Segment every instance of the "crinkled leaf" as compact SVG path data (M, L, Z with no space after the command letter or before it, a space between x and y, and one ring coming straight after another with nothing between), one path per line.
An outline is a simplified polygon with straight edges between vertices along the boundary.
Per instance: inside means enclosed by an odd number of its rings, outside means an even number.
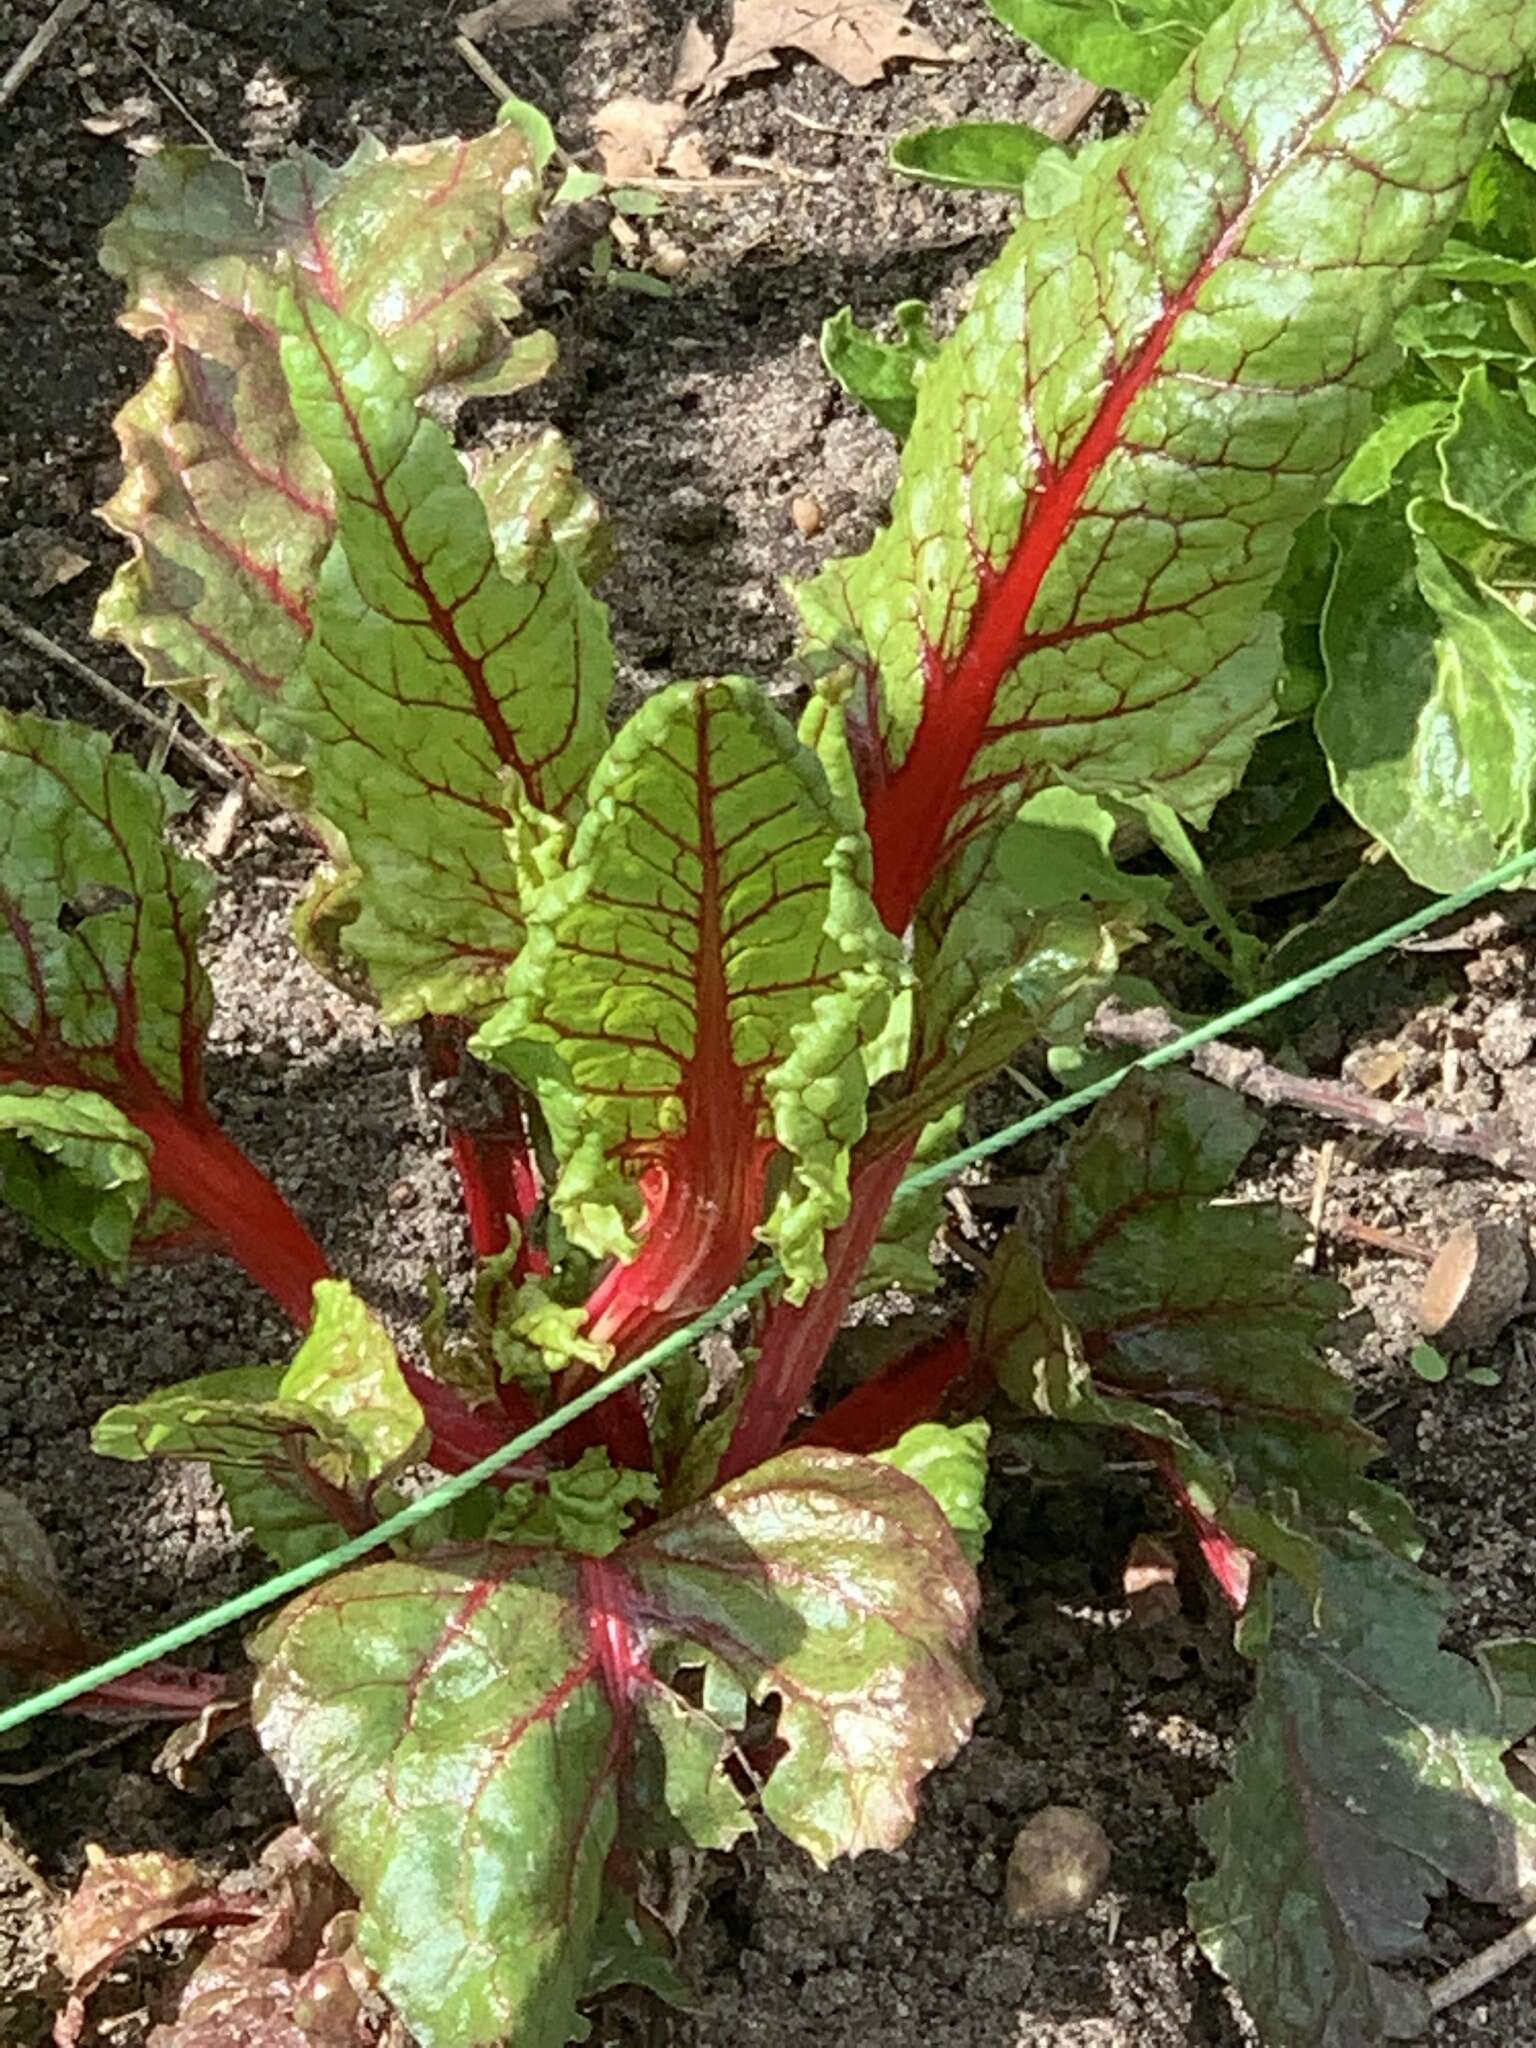
M909 1194L898 1193L887 1210L877 1239L858 1283L857 1296L868 1296L892 1287L917 1296L934 1292L940 1284L932 1250L946 1213L944 1184L934 1183ZM961 1141L964 1105L958 1102L949 1112L923 1128L908 1165L914 1170L948 1156Z
M1485 368L1479 367L1464 379L1451 428L1438 445L1446 501L1481 524L1513 540L1536 545L1536 383L1523 382L1514 393L1495 388Z
M603 607L586 592L569 558L536 519L523 531L506 502L497 502L500 550L519 572L515 582L503 575L487 514L443 428L417 411L409 383L371 332L311 300L284 300L282 360L297 420L335 479L337 530L310 604L314 629L302 674L285 689L284 711L303 736L318 810L343 832L358 873L356 917L342 931L342 945L365 962L386 1014L395 1019L484 1008L496 997L523 935L516 875L506 843L515 794L545 814L562 815L578 799L606 736L604 713L613 674Z
M0 1198L25 1219L42 1241L68 1251L88 1264L114 1273L125 1267L150 1198L149 1139L104 1096L75 1089L15 1081L0 1087Z
M901 135L890 148L889 160L893 169L916 179L941 186L1019 192L1040 156L1053 145L1048 136L1025 123L1005 121L962 121L944 126L927 128Z
M601 1560L500 1546L367 1567L320 1585L287 1608L257 1639L256 1724L307 1826L363 1900L358 1943L423 2048L474 2048L513 2036L522 2048L562 2048L572 2031L604 1905L604 1865L616 1841L729 1843L751 1820L724 1763L748 1697L778 1700L782 1755L763 1793L768 1815L817 1857L897 1845L911 1825L918 1780L957 1749L980 1703L964 1669L976 1598L974 1580L934 1499L898 1472L833 1452L801 1452L778 1459ZM667 1682L667 1674L699 1664L718 1674L695 1707Z
M1208 29L1225 12L1230 0L1104 0L1104 4L1083 5L1080 0L987 0L993 12L1015 33L1038 46L1058 63L1094 83L1145 99L1155 98Z
M1316 731L1327 755L1336 793L1361 824L1384 842L1412 879L1437 893L1457 889L1531 843L1533 790L1536 786L1536 625L1411 529L1397 495L1363 509L1342 508L1332 516L1339 554L1322 633L1329 682L1316 713Z
M938 1115L1005 1064L1030 1040L1079 1034L1118 969L1121 947L1138 935L1138 919L1166 903L1166 883L1124 875L1110 856L1114 819L1094 797L1056 788L1033 797L1014 820L973 841L951 865L923 905L915 933L916 1023L905 1083L899 1099L871 1119L881 1138L916 1129Z
M801 1289L821 1278L821 1234L847 1214L847 1151L863 1130L869 1048L883 1025L900 964L867 896L867 848L814 758L752 684L678 685L655 696L631 719L597 769L567 863L529 907L530 938L508 982L510 1000L476 1039L475 1046L537 1088L564 1168L552 1199L578 1244L632 1256L640 1183L648 1207L644 1260L614 1282L622 1304L594 1298L593 1334L615 1343L631 1327L624 1302L639 1298L681 1316L708 1305L733 1280L759 1226ZM763 1221L765 1171L779 1148L788 1180Z
M499 567L506 580L517 583L538 572L544 548L551 542L565 554L585 582L594 582L607 568L611 552L610 534L597 501L575 475L569 444L554 430L544 428L493 452L479 452L470 460L469 475L484 506Z
M212 1879L192 1861L156 1851L111 1857L96 1847L88 1850L87 1870L60 1915L53 1942L70 1996L56 2039L68 2045L80 2040L85 2020L84 2001L117 1963L157 1932L186 1923L187 1910L206 1900L214 1888Z
M891 1449L873 1454L878 1462L890 1464L923 1486L939 1503L969 1563L978 1566L991 1523L984 1504L987 1477L988 1425L980 1419L953 1426L936 1423L921 1423L906 1431Z
M1363 2048L1386 2039L1403 1993L1378 1967L1424 1953L1425 1912L1451 1884L1476 1899L1527 1909L1536 1867L1536 1806L1514 1790L1500 1757L1510 1739L1484 1671L1438 1644L1451 1601L1441 1586L1362 1540L1339 1537L1328 1559L1319 1602L1277 1582L1269 1628L1258 1654L1258 1687L1229 1785L1202 1806L1198 1825L1217 1868L1189 1888L1194 1929L1213 1964L1233 1983L1272 2048Z
M552 1470L543 1481L521 1483L506 1490L484 1533L489 1541L520 1545L545 1544L583 1555L605 1558L620 1546L638 1508L657 1504L659 1485L651 1474L615 1468L606 1450L593 1445L569 1468Z
M1397 408L1387 414L1356 451L1334 486L1330 502L1341 505L1369 505L1389 492L1401 463L1426 441L1437 439L1451 422L1455 407L1450 399L1429 399Z
M388 1333L345 1282L323 1282L316 1288L314 1325L289 1366L226 1368L107 1411L93 1428L92 1445L99 1454L132 1461L155 1457L210 1463L234 1517L281 1566L306 1562L360 1526L371 1485L406 1461L423 1438L422 1410L404 1380Z
M924 372L891 522L863 557L833 562L800 594L814 654L851 663L862 724L851 744L870 824L877 900L888 926L904 929L937 867L982 825L1052 779L1104 794L1149 793L1198 820L1234 782L1274 703L1279 635L1262 610L1297 528L1323 497L1370 421L1370 391L1392 369L1391 324L1455 217L1464 184L1497 123L1504 87L1532 44L1529 0L1401 0L1389 10L1350 0L1302 11L1238 0L1133 137L1064 160L1043 158L1026 194L1026 220L979 286L973 311Z
M547 368L551 353L544 337L513 345L503 323L519 310L512 287L531 267L526 245L537 225L538 181L525 138L505 125L469 142L450 139L388 152L368 138L339 170L302 154L271 169L258 207L237 165L204 149L169 148L140 166L132 199L103 235L102 261L128 288L123 323L133 335L163 337L163 351L148 382L117 417L125 479L103 516L136 547L98 608L97 631L128 644L152 680L175 688L214 732L296 787L292 732L280 722L283 693L303 662L315 586L334 523L330 476L294 417L278 358L277 298L286 276L317 302L370 326L385 340L411 396L510 388Z
M1201 1509L1302 1577L1313 1576L1312 1547L1296 1522L1365 1530L1411 1555L1417 1542L1412 1516L1399 1495L1363 1476L1381 1446L1353 1417L1353 1389L1318 1357L1319 1344L1344 1302L1339 1288L1296 1264L1305 1227L1274 1203L1216 1203L1257 1136L1261 1120L1227 1091L1182 1073L1153 1079L1132 1074L1104 1101L1066 1151L1036 1250L1019 1234L1000 1255L973 1316L972 1340L1011 1396L1030 1412L1151 1435L1168 1444Z
M855 321L851 309L845 306L825 321L821 333L821 353L825 366L838 383L896 437L904 438L911 427L916 405L916 386L922 366L938 353L938 345L929 333L927 305L921 300L906 300L892 308L898 339L887 342Z
M1510 302L1491 294L1470 295L1460 292L1441 298L1432 298L1408 307L1399 317L1395 330L1399 342L1417 355L1453 367L1465 363L1493 363L1513 369L1529 368L1536 359L1536 340L1514 315Z
M47 1535L30 1512L14 1494L0 1490L0 1673L25 1677L73 1670L89 1660L93 1646L77 1619L57 1567Z

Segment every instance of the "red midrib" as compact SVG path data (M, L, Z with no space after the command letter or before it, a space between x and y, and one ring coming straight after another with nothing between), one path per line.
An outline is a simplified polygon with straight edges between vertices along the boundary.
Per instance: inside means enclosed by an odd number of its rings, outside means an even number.
M867 815L874 862L876 906L889 930L905 932L945 852L955 814L1004 678L1032 648L1027 624L1038 593L1082 507L1084 497L1106 460L1116 450L1128 410L1152 381L1178 322L1224 257L1246 217L1246 208L1226 228L1192 277L1167 306L1131 363L1115 376L1092 423L1065 468L1045 476L1005 570L985 572L963 645L949 663L931 646L924 652L925 684L920 721L904 760L867 794Z

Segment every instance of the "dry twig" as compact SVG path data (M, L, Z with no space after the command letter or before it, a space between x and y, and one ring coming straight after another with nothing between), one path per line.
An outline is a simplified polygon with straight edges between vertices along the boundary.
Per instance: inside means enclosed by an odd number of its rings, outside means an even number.
M52 44L85 10L91 0L60 0L0 77L0 108L8 104L43 58Z
M1267 1107L1290 1106L1363 1130L1454 1156L1475 1158L1502 1171L1536 1181L1536 1152L1493 1118L1470 1119L1405 1103L1389 1103L1343 1083L1291 1074L1265 1060L1259 1050L1213 1041L1193 1052L1188 1063L1194 1071ZM1180 1027L1162 1010L1151 1007L1128 1011L1111 1002L1101 1006L1092 1023L1092 1034L1103 1044L1147 1052L1180 1037Z

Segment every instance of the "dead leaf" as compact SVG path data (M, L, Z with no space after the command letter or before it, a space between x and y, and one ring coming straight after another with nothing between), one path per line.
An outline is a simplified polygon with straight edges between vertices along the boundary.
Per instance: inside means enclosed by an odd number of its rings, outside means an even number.
M29 587L29 594L35 598L43 595L74 580L91 566L89 559L67 547L59 545L50 545L42 549L38 557L36 573Z
M689 17L678 39L670 88L673 98L688 99L699 89L714 68L716 55L713 43L694 17Z
M1177 1558L1169 1545L1154 1537L1143 1534L1133 1540L1123 1568L1122 1581L1132 1624L1141 1628L1157 1627L1173 1619L1181 1610Z
M677 102L649 100L635 95L622 95L607 103L592 116L592 127L606 178L615 185L636 178L650 178L663 171L692 178L708 178L711 171L696 134L680 133L687 118L686 110Z
M526 28L568 20L572 15L573 0L489 0L489 3L459 17L457 23L460 33L471 40L478 40L492 34L512 29Z
M130 95L113 108L97 101L96 110L82 120L81 125L88 133L100 138L110 137L146 123L158 123L160 110L157 102L147 95Z
M888 65L899 59L939 63L947 61L946 53L921 29L906 19L912 0L736 0L730 35L715 67L701 83L700 96L711 99L733 81L776 66L779 52L798 51L826 66L856 88L878 83Z

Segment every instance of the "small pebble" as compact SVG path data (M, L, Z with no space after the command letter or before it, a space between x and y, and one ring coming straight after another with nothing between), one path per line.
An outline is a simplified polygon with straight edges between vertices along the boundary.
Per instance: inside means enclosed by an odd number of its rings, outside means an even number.
M809 538L820 532L825 522L824 510L819 500L813 495L806 493L793 496L790 507L793 524L802 537Z
M1105 1886L1112 1860L1111 1844L1101 1825L1085 1812L1072 1807L1052 1806L1039 1811L1017 1835L1008 1863L1005 1886L1006 1910L1011 1921L1026 1923L1069 1917L1085 1910Z

